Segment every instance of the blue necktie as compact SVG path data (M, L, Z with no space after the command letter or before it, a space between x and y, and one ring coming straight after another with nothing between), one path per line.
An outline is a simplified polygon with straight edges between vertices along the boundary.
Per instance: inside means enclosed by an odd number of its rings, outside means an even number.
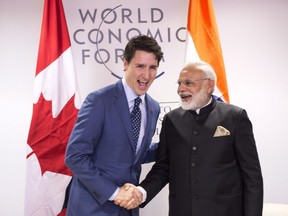
M139 107L140 101L141 103L141 99L142 98L138 97L134 100L134 105L133 109L131 113L132 126L133 130L134 140L135 149L137 149L137 145L140 131L141 121L141 111Z

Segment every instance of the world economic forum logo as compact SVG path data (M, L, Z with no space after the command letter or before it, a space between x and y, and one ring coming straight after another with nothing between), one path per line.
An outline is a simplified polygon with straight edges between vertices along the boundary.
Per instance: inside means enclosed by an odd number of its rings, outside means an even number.
M100 51L104 51L104 49L100 49L99 44L100 43L96 43L96 52L97 52L99 57L101 61L108 71L110 71L110 73L114 76L118 78L122 78L119 76L109 68L109 67L105 62L102 57L102 52ZM102 25L105 21L106 17L110 16L109 15L109 14L114 13L116 9L122 6L123 5L118 5L118 6L110 10L104 17L100 23L98 28L99 30L96 35L96 41L98 41L101 30L101 27ZM156 78L157 78L163 75L164 73L164 71L159 74L158 74ZM140 33L142 32L135 30L137 29L132 29L136 31L136 33L142 34ZM123 56L122 54L121 59Z
M180 42L185 42L185 38L183 38L183 32L186 31L186 27L173 28L169 27L165 20L165 11L161 8L151 8L127 7L120 5L118 5L113 8L106 8L84 9L78 9L78 10L82 24L82 26L74 31L73 38L74 42L81 46L81 54L82 64L86 64L88 61L105 67L108 72L115 77L120 78L119 71L119 64L121 64L125 46L130 39L135 36L141 34L152 37L157 40L161 47L163 43ZM162 71L157 76L157 78L161 77L166 72ZM166 62L164 58L162 62Z

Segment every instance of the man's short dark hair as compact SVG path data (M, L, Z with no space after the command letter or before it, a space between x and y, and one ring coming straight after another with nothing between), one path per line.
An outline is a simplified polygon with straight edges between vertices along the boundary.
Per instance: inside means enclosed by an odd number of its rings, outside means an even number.
M145 35L140 35L133 37L128 43L125 48L123 58L129 63L134 56L136 51L139 50L151 53L154 53L158 61L158 66L159 64L159 63L163 57L163 52L161 51L161 47L160 47L155 39Z

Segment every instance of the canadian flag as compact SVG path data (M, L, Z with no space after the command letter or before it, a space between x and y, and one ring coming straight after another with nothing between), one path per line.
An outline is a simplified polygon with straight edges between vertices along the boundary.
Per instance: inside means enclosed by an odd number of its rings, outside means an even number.
M64 201L67 187L72 177L72 172L64 165L64 157L68 140L72 129L76 120L80 102L78 87L71 49L71 45L63 7L61 0L45 0L40 40L34 87L33 108L32 118L27 143L27 168L26 181L25 204L25 216L48 216L65 215Z
M187 26L186 49L185 56L185 63L201 60L206 62L210 64L214 69L217 76L217 85L214 94L216 98L229 103L229 95L224 64L219 36L216 21L212 0L190 0L189 5L188 11Z

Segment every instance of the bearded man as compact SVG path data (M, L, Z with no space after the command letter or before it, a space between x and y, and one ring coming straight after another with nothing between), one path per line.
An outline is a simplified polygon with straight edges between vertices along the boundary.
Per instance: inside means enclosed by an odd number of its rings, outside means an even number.
M178 91L182 106L165 115L162 126L156 161L152 168L140 185L144 191L141 207L145 206L169 182L169 216L262 216L263 198L263 180L251 123L245 110L236 106L215 100L212 94L216 85L216 76L212 67L204 62L195 62L187 65L181 70L178 81Z

